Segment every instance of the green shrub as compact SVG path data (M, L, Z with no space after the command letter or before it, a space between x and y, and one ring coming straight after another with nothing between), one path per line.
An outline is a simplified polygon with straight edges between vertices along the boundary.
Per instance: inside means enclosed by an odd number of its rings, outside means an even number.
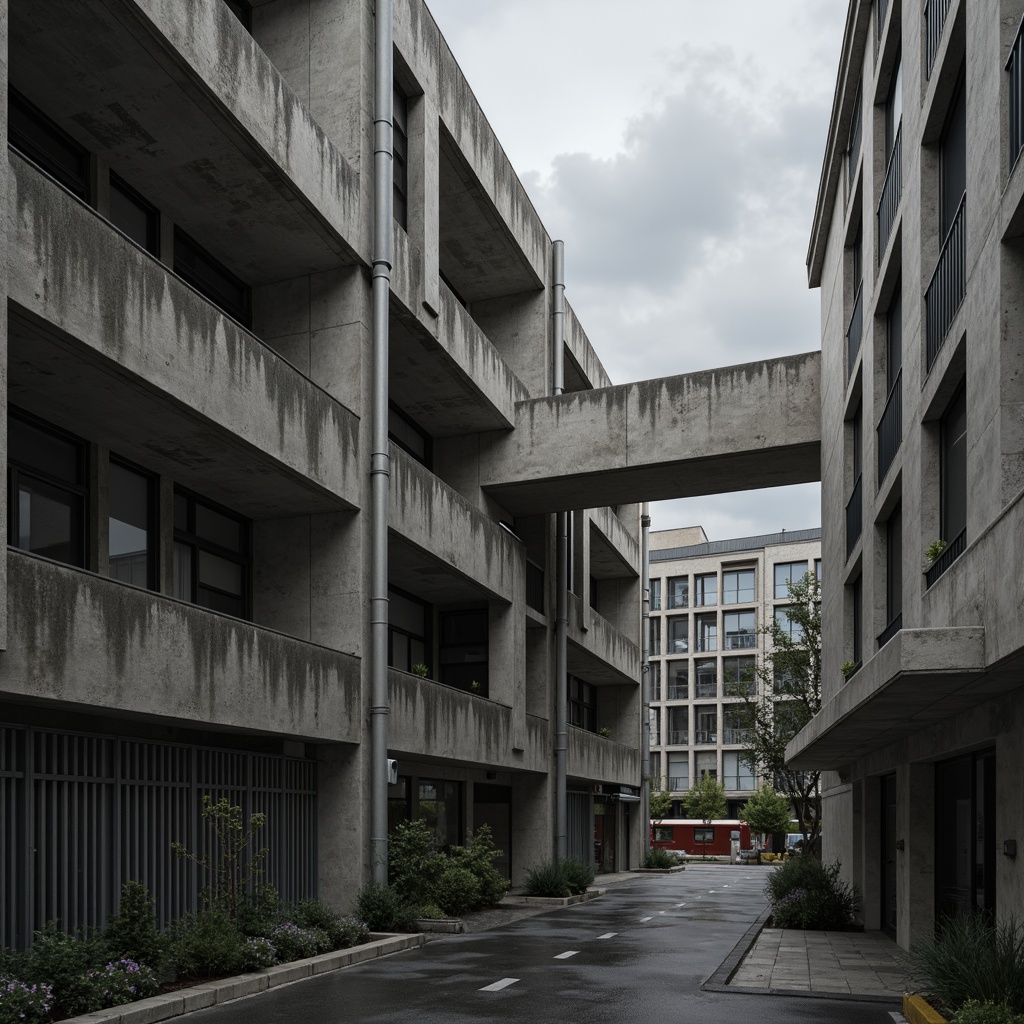
M329 949L330 941L326 932L316 928L305 929L291 922L284 922L273 927L268 937L276 950L278 958L282 963L314 956Z
M933 945L915 948L912 952L917 971L924 980L929 993L950 1009L956 1009L971 1001L1005 1004L1016 1013L1024 1013L1024 928L1011 919L997 926L992 924L981 914L963 914L943 921L941 934Z
M673 856L665 849L660 847L652 847L647 854L644 866L648 868L669 868L675 866L677 862Z
M276 964L278 960L277 950L269 938L261 936L247 936L241 944L239 955L239 969L246 972L263 970Z
M45 927L35 933L32 947L24 956L21 980L30 984L49 985L52 989L55 1016L76 1016L100 1008L101 1004L100 992L92 973L109 962L102 942L86 938L79 933L69 934L62 931L57 922L49 922Z
M526 882L526 895L542 897L566 897L572 894L562 865L553 861L547 861L539 864L530 870Z
M437 905L431 903L423 906L418 909L418 918L428 920L438 920L443 919L446 915Z
M158 992L159 988L153 969L128 958L120 958L90 972L89 976L95 987L101 1009L125 1004L154 995Z
M773 922L776 927L812 930L841 930L851 927L857 903L856 891L839 877L840 863L824 865L811 856L801 856L787 861L769 874L764 890L771 903Z
M1017 1014L1005 1004L1000 1004L988 1001L984 1002L972 999L967 1001L952 1015L951 1024L1024 1024L1024 1014Z
M227 975L241 970L245 937L225 911L215 908L210 908L197 914L188 915L176 921L172 927L169 955L182 978L206 978Z
M479 894L476 904L470 909L479 909L496 906L503 898L508 889L510 883L494 866L493 862L504 854L494 845L489 825L483 825L473 834L469 836L465 847L453 847L447 856L448 863L466 868L472 872L479 884Z
M561 867L571 894L575 895L585 893L594 880L595 876L594 867L589 863L577 858L567 858L561 862Z
M388 860L388 874L390 887L395 890L403 903L413 905L429 901L433 887L444 868L445 859L438 851L437 833L422 818L417 820L400 822L392 832L389 839Z
M479 905L481 894L481 886L475 874L468 868L451 862L444 869L433 887L433 901L448 915L458 917Z
M49 1024L54 1003L52 990L49 985L35 983L29 984L0 973L0 1024Z
M234 920L243 936L266 937L272 928L282 920L280 895L273 885L260 885L253 895L247 895L237 900L234 905Z
M405 905L395 889L376 882L369 882L359 892L356 902L356 916L367 925L370 931L379 932L391 932L399 930L398 925L402 918L402 912Z
M366 931L354 917L343 918L320 900L306 899L296 904L288 915L290 921L303 928L321 931L328 937L328 949L333 950L345 948L365 940L362 936Z
M341 918L339 924L342 941L337 948L346 948L370 941L370 932L365 923L350 915Z
M118 913L110 919L102 934L102 942L111 961L126 959L158 970L166 955L167 940L157 930L154 903L149 891L145 886L130 880L121 886Z

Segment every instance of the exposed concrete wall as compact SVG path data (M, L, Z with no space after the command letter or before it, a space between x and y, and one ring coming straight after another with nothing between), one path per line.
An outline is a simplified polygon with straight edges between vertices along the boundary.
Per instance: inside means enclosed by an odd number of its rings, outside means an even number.
M11 643L0 665L0 692L6 699L25 699L144 717L206 728L232 728L322 742L359 742L360 667L357 659L264 630L247 623L13 551L7 551Z
M569 728L568 776L575 778L636 786L639 770L639 753L635 743L616 742L575 727Z
M569 594L569 618L568 641L583 652L583 666L591 660L590 670L580 670L579 675L596 683L607 682L622 683L638 681L640 664L638 644L619 631L600 615L589 609L588 621L590 626L585 630L581 627L583 602L576 594ZM570 671L572 671L572 659L570 659Z
M579 384L581 388L606 388L612 386L612 382L589 340L584 329L568 301L565 305L565 326L564 335L566 356L571 359L574 371L581 377Z

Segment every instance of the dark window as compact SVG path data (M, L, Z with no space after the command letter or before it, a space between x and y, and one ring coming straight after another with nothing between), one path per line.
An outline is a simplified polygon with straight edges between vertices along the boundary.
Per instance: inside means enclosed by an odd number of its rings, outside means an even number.
M191 493L176 490L174 498L174 596L209 609L242 618L248 617L251 559L248 521Z
M815 577L818 583L820 584L822 577L822 560L819 558L814 560L814 567Z
M717 744L717 707L695 707L695 744ZM717 778L717 768L714 773Z
M663 842L670 843L674 841L674 828L670 826L656 826L654 829L654 840L658 842Z
M694 607L709 606L717 605L717 573L694 576Z
M569 724L593 732L597 732L596 687L573 676L568 676L568 683L568 718Z
M110 207L109 220L123 233L141 247L155 256L159 256L159 215L157 210L115 174L110 174Z
M755 692L756 686L755 675L756 659L752 656L722 658L722 667L724 683L724 696L731 697L752 696Z
M669 578L667 582L668 598L667 609L686 609L689 605L689 580L687 576Z
M590 607L595 611L600 612L600 588L598 579L591 574L589 577L589 599Z
M754 609L739 611L725 612L723 616L724 641L723 650L731 650L750 649L756 646L756 622Z
M90 201L89 156L87 150L14 90L10 88L8 112L8 142L71 192L86 202Z
M785 599L789 597L789 588L791 584L795 584L801 581L808 571L808 564L806 560L783 563L775 563L774 568L774 598L779 599Z
M111 457L108 474L108 544L109 564L108 575L112 578L144 588L155 589L157 585L156 560L157 549L156 508L156 482L155 478Z
M16 548L79 567L85 567L87 552L86 538L87 516L87 468L86 445L79 439L12 410L8 419L8 542Z
M755 598L755 569L745 569L723 571L722 594L722 605L727 605L753 602Z
M484 609L442 612L440 618L440 644L439 648L440 682L486 697L488 693L488 611Z
M226 5L247 31L251 33L252 29L252 11L250 5L244 0L225 0Z
M886 345L886 370L887 392L891 390L902 367L902 297L901 282L898 283L886 317L887 332Z
M898 505L886 523L886 537L887 543L886 552L887 586L886 590L887 616L887 623L893 623L902 611L902 519L901 506Z
M857 233L852 248L852 264L854 288L855 292L859 292L862 283L863 275L862 265L863 247L863 243L862 228L858 226Z
M393 403L389 403L388 418L388 436L392 442L427 468L432 468L432 437Z
M667 618L668 638L666 653L670 655L688 652L688 616L675 616Z
M717 668L715 659L697 659L694 664L695 678L695 696L699 699L709 699L717 697Z
M424 666L427 675L431 674L428 657L429 645L429 629L431 617L429 605L403 592L389 588L388 665L405 672L412 672L415 666Z
M711 652L717 650L717 614L698 615L695 622L696 648L697 652Z
M967 466L966 430L967 426L966 387L961 384L942 417L940 427L941 531L943 540L950 544L966 529Z
M444 780L419 779L416 816L426 821L429 827L438 834L443 848L459 845L463 842L464 836L462 805L462 783Z
M650 634L649 641L649 652L651 656L661 655L661 619L657 617L653 617L649 619Z
M174 272L228 315L246 327L251 325L251 288L230 272L192 239L178 228L174 231Z
M886 104L886 158L890 156L896 143L896 137L901 125L903 104L902 75L902 65L901 60L897 63Z
M650 579L650 611L661 611L661 579Z
M667 724L668 732L667 743L671 745L686 745L689 741L689 707L676 705L667 708Z
M861 665L863 657L862 601L862 580L859 576L853 583L850 588L852 604L852 623L853 627L852 660L856 666Z
M393 86L393 212L395 221L403 228L407 228L408 168L408 98L396 82Z
M672 660L665 663L668 676L668 688L667 699L672 700L681 700L688 699L689 691L688 687L689 679L689 664L687 660Z
M951 107L940 144L940 242L945 238L950 229L961 202L966 192L966 111L964 86L962 79Z
M662 683L661 676L661 661L655 661L649 663L649 672L650 700L657 701L662 699L661 692L661 687Z

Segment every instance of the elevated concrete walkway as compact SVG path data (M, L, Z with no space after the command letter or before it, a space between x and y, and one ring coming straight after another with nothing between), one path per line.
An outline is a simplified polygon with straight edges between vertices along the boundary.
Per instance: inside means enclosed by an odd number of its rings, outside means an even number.
M820 351L806 354L521 402L516 405L516 430L492 439L492 450L482 462L482 486L515 515L522 515L776 486L820 480Z

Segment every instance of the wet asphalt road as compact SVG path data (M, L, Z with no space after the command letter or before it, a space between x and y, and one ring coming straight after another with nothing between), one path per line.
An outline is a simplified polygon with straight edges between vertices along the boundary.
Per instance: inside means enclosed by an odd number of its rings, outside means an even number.
M438 939L417 950L408 951L193 1014L189 1024L329 1024L352 1021L397 1024L462 1024L505 1021L649 1024L656 1022L714 1022L718 1024L772 1024L779 1022L825 1022L839 1024L892 1024L891 1006L877 1003L700 991L700 986L716 969L764 908L763 869L702 865L673 876L646 876L612 887L602 899L526 919L490 931Z

